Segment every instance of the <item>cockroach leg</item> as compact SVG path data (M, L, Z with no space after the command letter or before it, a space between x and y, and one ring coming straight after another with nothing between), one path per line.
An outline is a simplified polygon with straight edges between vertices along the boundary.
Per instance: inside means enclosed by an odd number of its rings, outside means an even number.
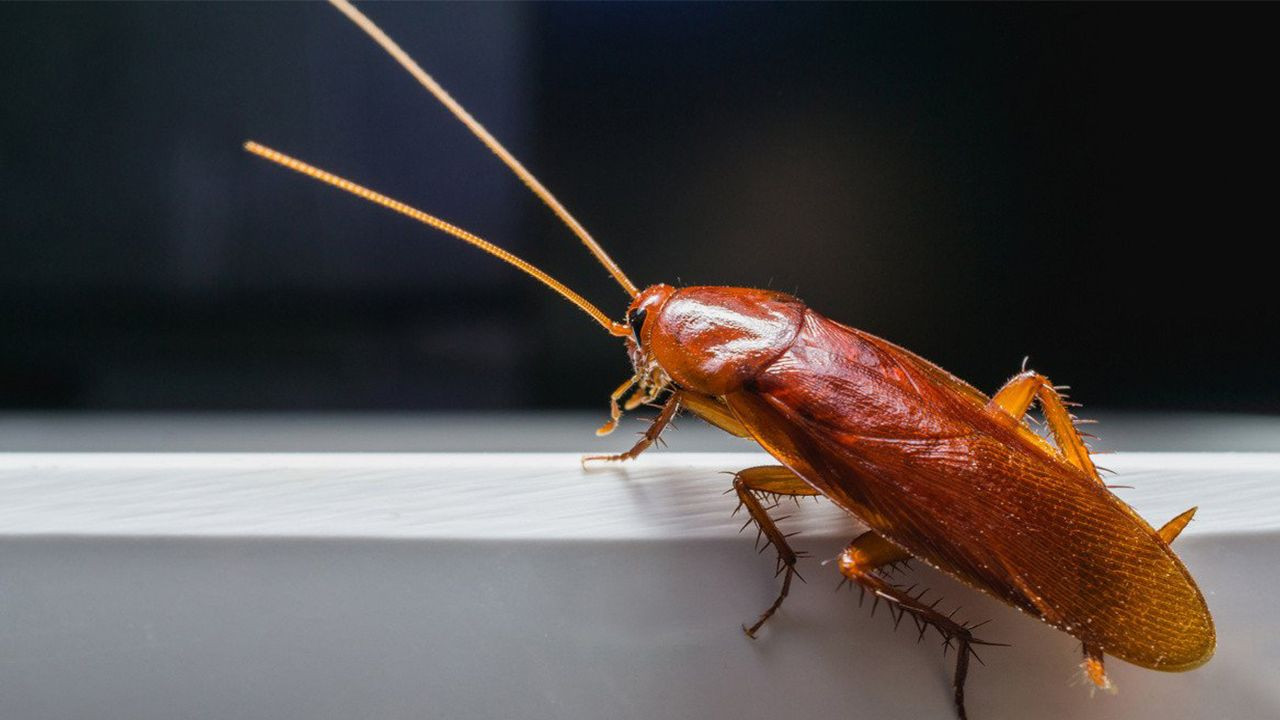
M582 463L593 461L622 461L636 458L653 444L679 411L681 402L681 392L674 392L665 403L659 415L631 449L623 453L611 455L600 455L583 457Z
M596 431L597 436L609 435L617 426L622 414L622 410L619 404L619 400L625 395L627 391L641 379L641 375L638 372L629 379L616 388L610 397L610 419Z
M735 489L740 484L746 489L756 493L786 496L817 496L821 494L788 468L780 466L755 466L735 473Z
M1058 452L1062 458L1095 479L1101 484L1102 480L1091 458L1083 436L1075 426L1073 417L1068 410L1066 402L1048 378L1033 371L1024 371L1010 380L991 398L988 408L1006 413L1015 420L1021 420L1028 410L1033 400L1038 398L1046 422L1058 447Z
M659 416L636 444L626 452L618 454L585 457L582 461L616 461L633 459L654 444L680 409L688 409L710 424L739 437L750 438L750 434L724 403L714 397L682 390L674 390L664 406ZM616 390L611 400L613 410L618 411L617 401L638 379L634 378ZM611 430L621 412L605 426ZM640 400L646 402L652 399L646 396ZM645 391L643 387L635 391L639 394ZM628 410L633 405L630 399L627 403Z
M1158 530L1158 534L1166 543L1171 544L1180 534L1194 516L1198 508L1193 507L1173 518Z
M773 545L777 554L778 573L784 575L781 589L777 598L750 627L743 625L744 632L750 637L755 638L757 632L778 609L788 594L793 576L797 576L795 565L800 555L790 547L786 536L780 530L761 501L760 494L779 496L813 496L821 494L790 470L781 466L759 466L746 469L735 474L733 486L741 508L745 507L750 517L748 524L754 521L767 545Z
M912 555L873 531L867 531L855 538L843 551L840 558L842 568L847 564L856 567L865 572L874 572L882 568L911 559Z
M725 403L715 397L692 392L685 390L680 391L682 406L689 410L702 419L712 425L733 435L744 438L752 438L748 429L742 424Z
M1114 693L1116 689L1105 673L1104 659L1102 650L1096 646L1084 642L1082 646L1084 658L1081 667L1086 677L1096 689Z
M995 645L975 638L970 627L935 609L937 601L932 604L922 602L919 595L913 596L906 590L894 586L875 573L876 568L910 555L874 532L869 531L855 539L841 554L838 560L839 569L844 577L871 592L878 600L883 599L913 619L921 637L931 626L943 637L945 647L955 647L957 658L953 684L955 703L959 719L967 719L964 703L964 685L967 675L970 656L977 657L973 645Z
M993 395L987 406L994 409L998 408L1016 420L1021 420L1028 411L1036 396L1036 388L1044 380L1040 375L1032 371L1025 371L1025 360L1024 367L1020 373L1012 378Z
M623 410L628 412L633 410L641 405L652 401L652 399L647 391L647 388L640 386L635 389L627 400L623 405Z

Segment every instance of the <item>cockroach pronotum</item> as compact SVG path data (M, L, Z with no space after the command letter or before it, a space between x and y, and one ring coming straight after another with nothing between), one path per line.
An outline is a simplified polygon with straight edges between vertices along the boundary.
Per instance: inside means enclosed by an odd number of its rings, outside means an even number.
M610 395L611 418L597 433L612 432L624 410L661 401L661 413L633 448L617 455L588 457L586 461L628 461L645 451L682 409L725 431L755 441L779 463L736 472L731 491L776 552L782 580L778 598L744 631L752 637L781 606L796 575L797 554L769 514L770 498L822 495L868 527L837 558L841 575L890 605L896 619L910 618L921 633L934 629L955 652L954 703L964 719L964 685L974 646L994 644L975 637L974 630L888 580L882 569L913 557L1081 640L1085 675L1097 687L1109 689L1104 654L1154 670L1185 671L1207 662L1215 647L1215 629L1202 593L1170 545L1192 518L1194 507L1155 529L1106 488L1063 396L1046 377L1024 368L991 397L900 346L824 317L792 296L768 290L715 286L638 288L546 188L376 25L346 0L330 2L375 40L500 158L578 237L631 297L624 321L617 321L538 268L461 228L251 141L244 148L255 154L419 221L492 254L544 283L624 341L635 373ZM1037 401L1049 432L1043 437L1029 425L1026 414Z

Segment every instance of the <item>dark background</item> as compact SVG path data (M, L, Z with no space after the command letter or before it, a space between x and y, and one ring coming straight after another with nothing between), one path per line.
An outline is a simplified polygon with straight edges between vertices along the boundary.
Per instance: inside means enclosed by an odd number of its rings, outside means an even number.
M518 154L605 245L636 282L767 286L795 292L822 313L900 342L989 391L1017 369L1023 356L1092 407L1280 411L1276 314L1277 174L1275 6L1031 5L374 5L364 9ZM599 407L630 370L620 344L534 282L455 241L247 156L239 143L255 138L435 213L525 255L620 317L626 300L571 236L443 109L331 7L308 4L6 4L0 14L0 409L399 409Z

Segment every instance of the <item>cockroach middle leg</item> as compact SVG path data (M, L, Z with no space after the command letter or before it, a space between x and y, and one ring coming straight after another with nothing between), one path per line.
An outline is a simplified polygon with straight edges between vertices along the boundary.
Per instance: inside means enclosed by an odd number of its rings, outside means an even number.
M783 581L778 597L750 627L742 625L747 635L753 638L766 621L777 611L788 594L793 576L797 576L795 565L800 555L790 547L786 535L781 532L761 499L761 495L798 497L820 495L817 491L787 468L780 466L757 466L735 473L733 488L741 507L746 509L750 517L747 524L753 522L757 525L760 535L765 541L765 547L773 545L777 554L777 573L783 574Z
M964 704L964 687L971 655L976 656L972 646L993 644L973 638L970 626L956 621L949 615L939 612L936 608L937 600L932 604L925 603L905 590L892 585L874 572L877 567L911 556L876 533L868 531L854 540L841 554L838 561L839 569L844 577L874 594L877 600L883 599L899 610L898 621L904 613L911 616L922 638L931 626L942 636L946 647L955 646L957 657L953 683L955 704L959 718L963 720L967 717Z
M582 463L593 461L621 461L634 459L654 444L679 411L681 403L681 393L677 391L672 393L664 405L659 415L631 449L622 453L611 455L599 455L583 457Z
M1023 371L1007 382L990 400L989 407L994 410L1004 412L1016 420L1021 420L1028 410L1033 400L1039 399L1045 420L1052 434L1060 455L1068 462L1102 483L1101 478L1091 458L1083 436L1076 426L1063 398L1047 377L1033 371Z

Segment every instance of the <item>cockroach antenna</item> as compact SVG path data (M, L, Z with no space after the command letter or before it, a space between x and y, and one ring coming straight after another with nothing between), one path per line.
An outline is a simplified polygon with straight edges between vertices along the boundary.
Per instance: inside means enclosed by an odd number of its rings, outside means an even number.
M394 199L255 142L250 140L243 145L245 150L270 161L416 220L470 244L517 268L538 280L584 311L614 336L628 336L631 331L625 324L614 322L604 313L580 295L535 266L513 254L461 228Z
M582 242L626 292L633 298L640 294L637 288L588 232L541 182L528 170L430 75L371 20L347 0L330 0L331 4L365 32L438 100L504 163Z
M329 0L332 4L373 39L477 137L541 200L566 224L630 296L635 298L640 292L599 244L541 182L404 51L371 20L346 0ZM534 277L588 314L613 335L625 337L631 334L631 329L624 323L615 322L580 295L535 266L507 251L465 230L410 206L250 140L243 145L247 151L412 218L475 246Z

